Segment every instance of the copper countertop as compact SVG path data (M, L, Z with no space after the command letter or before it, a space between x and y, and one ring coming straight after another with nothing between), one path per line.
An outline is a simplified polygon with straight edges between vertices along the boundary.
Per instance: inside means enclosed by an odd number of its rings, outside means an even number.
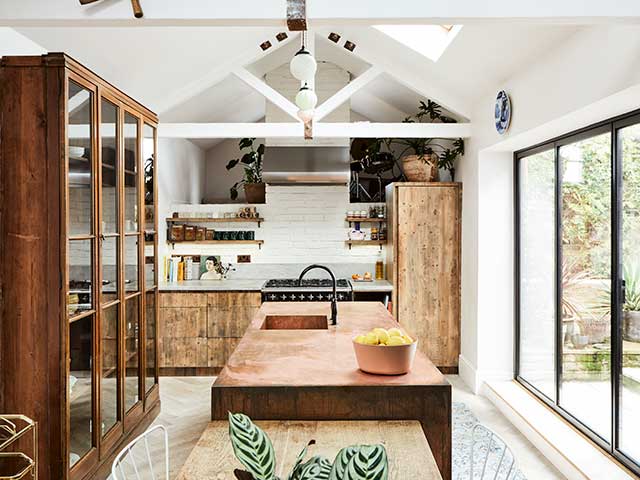
M382 304L378 302L341 302L338 306L338 325L327 330L261 330L266 315L302 315L319 314L330 315L330 304L322 302L265 302L261 307L239 344L212 387L317 386L450 386L445 378L427 357L418 351L411 372L401 376L384 376L367 374L358 369L352 342L354 336L376 327L390 328L398 325Z

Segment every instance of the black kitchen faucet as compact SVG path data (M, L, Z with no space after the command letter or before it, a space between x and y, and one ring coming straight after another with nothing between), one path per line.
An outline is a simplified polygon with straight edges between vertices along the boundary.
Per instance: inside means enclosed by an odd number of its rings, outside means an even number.
M337 325L337 281L335 276L331 270L327 267L322 265L314 264L305 268L301 273L298 279L298 286L301 286L302 280L306 273L313 269L319 269L324 270L329 273L332 280L333 288L333 293L331 301L331 325Z

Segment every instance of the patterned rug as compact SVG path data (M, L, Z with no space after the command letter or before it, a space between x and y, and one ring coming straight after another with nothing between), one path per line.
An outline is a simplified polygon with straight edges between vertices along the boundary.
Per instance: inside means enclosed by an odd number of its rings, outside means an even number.
M452 479L457 480L468 480L471 457L471 436L473 427L479 422L477 418L465 404L460 402L453 402L452 407L452 423L453 427L452 438ZM474 479L480 478L484 460L489 442L488 436L484 440L480 434L474 467ZM487 470L494 471L500 461L503 449L493 441L487 463ZM510 464L511 458L507 455L503 460L504 468L501 468L499 479L506 480L508 469L505 464ZM510 474L508 480L527 480L519 470ZM494 478L490 474L487 478Z

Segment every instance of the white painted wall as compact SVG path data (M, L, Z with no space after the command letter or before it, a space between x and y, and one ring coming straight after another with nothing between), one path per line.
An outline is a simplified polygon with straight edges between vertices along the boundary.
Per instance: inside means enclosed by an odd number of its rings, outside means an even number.
M158 230L159 258L163 258L167 251L166 238L166 225L165 218L171 216L173 204L199 204L204 194L205 174L205 152L190 141L179 139L158 139L158 150Z
M350 250L344 241L348 239L349 226L345 221L346 212L353 210L369 210L370 206L379 204L349 203L348 186L277 186L267 185L266 204L255 205L261 217L266 219L259 229L253 224L216 223L213 228L220 231L255 230L255 238L265 242L261 249L254 245L177 245L171 253L199 255L222 255L223 261L235 263L237 254L250 254L253 264L306 264L313 262L332 264L374 264L378 258L384 260L385 247L382 252L378 246L357 246ZM203 205L174 205L172 211L195 213L200 216L215 212L222 219L225 212L237 212L241 204ZM362 224L361 229L369 234L370 224Z
M23 35L8 27L0 27L0 57L12 55L39 55L47 52L44 48Z
M464 182L463 225L462 334L461 375L473 389L479 390L484 380L510 377L513 372L514 281L513 274L513 152L597 121L640 108L640 28L634 26L592 26L579 30L564 43L533 62L529 68L516 74L479 98L472 112L473 135L467 146L467 154L458 167L459 179ZM504 137L495 132L492 113L495 95L500 88L510 93L513 107L512 127Z

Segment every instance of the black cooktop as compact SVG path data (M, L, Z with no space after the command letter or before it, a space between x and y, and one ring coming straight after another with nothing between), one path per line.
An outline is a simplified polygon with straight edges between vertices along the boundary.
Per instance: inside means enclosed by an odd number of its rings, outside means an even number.
M301 284L298 283L298 279L274 279L267 281L264 288L332 288L333 284L332 280L328 279L303 279ZM337 279L337 288L349 288L350 286L349 282L345 279Z

